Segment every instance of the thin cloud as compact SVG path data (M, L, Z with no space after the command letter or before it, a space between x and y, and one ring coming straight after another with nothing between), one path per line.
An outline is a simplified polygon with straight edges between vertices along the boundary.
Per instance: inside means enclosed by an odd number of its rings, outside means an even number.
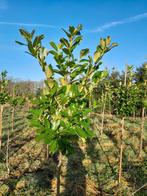
M109 23L107 23L103 25L98 27L99 28L89 30L85 30L85 33L95 33L102 32L106 30L116 26L125 24L130 23L131 23L147 18L147 12L131 17L127 18L117 21L113 21ZM10 22L0 21L0 25L14 26L25 27L25 26L28 27L33 27L48 28L57 29L61 29L61 26L57 26L48 24L36 23L24 23L14 22ZM1 2L4 2L4 0L0 0L0 10L1 8Z
M117 21L113 21L109 23L107 23L103 25L98 27L98 28L91 30L87 30L87 32L95 33L102 32L112 27L114 27L120 25L134 22L147 18L147 12L131 17L127 18Z
M8 5L6 0L0 0L0 10L4 10L8 8Z
M60 29L61 27L56 26L47 24L35 23L25 23L11 22L0 21L0 25L16 26L18 26L25 27L23 26L32 27L36 27L49 28L56 29Z

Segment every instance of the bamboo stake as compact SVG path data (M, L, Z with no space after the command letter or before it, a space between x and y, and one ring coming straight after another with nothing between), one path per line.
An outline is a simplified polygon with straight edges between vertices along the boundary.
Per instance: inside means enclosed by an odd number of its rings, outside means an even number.
M134 192L133 191L132 196L142 189L143 188L147 186L147 183L146 183L143 185Z
M12 133L14 130L14 113L15 109L13 105L12 110L11 123ZM15 96L15 86L13 86L13 90L12 94L13 100Z
M48 161L49 155L49 145L47 143L46 150L46 158Z
M2 146L2 119L3 107L4 106L0 105L0 150Z
M124 129L124 122L125 118L123 116L121 123L121 133L120 142L121 140L120 149L120 153L119 168L119 177L118 181L119 185L121 184L122 172L122 168L123 154L123 143Z
M125 118L123 115L121 123L121 128L120 143L120 152L119 163L119 167L118 182L119 186L121 186L122 173L122 169L123 155L123 149L124 145L123 142L124 134L124 130ZM126 64L125 71L124 86L128 85L127 84L127 76L128 68ZM121 193L120 194L121 196Z
M105 114L106 100L106 95L107 97L106 93L104 97L104 102L103 106L102 115L101 128L101 135L102 135L104 127L104 122Z
M144 126L144 119L145 113L145 109L143 106L142 111L142 115L141 128L140 140L139 151L139 158L141 158L141 154L143 145L143 140Z
M16 108L12 107L12 111L11 120L11 127L13 133L14 130L14 115L15 109Z
M10 173L9 162L9 149L10 135L10 131L8 128L7 139L6 152L6 163L7 173L9 174Z

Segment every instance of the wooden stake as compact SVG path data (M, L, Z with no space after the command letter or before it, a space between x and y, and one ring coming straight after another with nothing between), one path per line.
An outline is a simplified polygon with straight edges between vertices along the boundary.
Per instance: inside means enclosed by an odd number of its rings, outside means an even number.
M121 184L122 172L122 167L123 153L123 144L124 130L124 122L125 118L123 116L121 123L121 135L120 142L121 140L120 149L120 153L119 168L119 175L118 180L119 186Z
M121 125L121 129L120 144L120 155L119 159L120 157L119 164L119 171L118 178L119 188L121 185L122 173L122 169L123 155L123 149L124 145L123 141L124 133L124 129L125 117L122 117ZM124 82L124 86L128 85L127 84L127 77L128 67L126 64L125 75ZM121 193L120 194L121 196Z
M106 100L106 95L107 97L106 93L104 97L104 101L102 115L101 128L101 135L102 135L104 127L104 122L105 114Z
M142 115L141 128L140 140L139 151L139 158L141 158L141 154L143 145L143 140L144 126L144 119L145 113L145 109L143 106L142 111Z
M9 162L9 149L10 135L10 131L8 128L7 139L6 152L6 163L7 173L9 174L10 173Z
M15 110L13 106L12 108L12 112L11 119L11 127L13 133L14 130L14 114Z
M2 146L2 117L3 109L3 105L0 105L0 150Z

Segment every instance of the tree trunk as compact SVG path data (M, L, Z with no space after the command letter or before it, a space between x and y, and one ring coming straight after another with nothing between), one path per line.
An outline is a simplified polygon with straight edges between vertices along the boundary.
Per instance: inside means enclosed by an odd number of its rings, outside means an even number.
M120 155L119 159L120 157L119 164L119 171L118 182L120 186L121 184L122 172L122 168L123 154L123 144L124 130L124 118L125 120L124 116L122 119L121 126L121 132L120 143L121 141L120 146Z
M140 141L139 150L139 158L141 158L141 155L143 143L143 139L144 125L144 119L145 109L143 106L142 110L142 114L141 127Z
M4 106L0 105L0 150L2 146L2 119L3 107Z
M57 172L57 196L60 196L60 177L61 173L62 159L62 154L63 153L59 152L58 159Z

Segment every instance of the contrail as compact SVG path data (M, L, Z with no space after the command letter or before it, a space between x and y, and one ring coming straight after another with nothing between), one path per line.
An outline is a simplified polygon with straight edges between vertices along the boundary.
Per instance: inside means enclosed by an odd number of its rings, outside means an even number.
M124 24L135 22L141 20L145 18L147 18L147 12L131 17L127 18L117 21L113 21L109 23L103 24L105 25L100 26L95 29L90 30L86 30L87 34L88 32L91 33L95 33L102 32L112 27L113 27Z
M95 29L88 30L84 30L85 33L95 33L102 32L112 27L113 27L124 24L131 23L147 18L147 12L144 12L144 13L131 17L127 18L117 21L113 21L109 23L103 24L105 25L100 26ZM10 22L0 21L0 25L18 26L23 27L25 26L30 27L37 27L46 28L59 29L63 28L60 26L56 26L47 24L37 23L24 23L14 22Z
M8 22L0 21L0 25L4 25L15 26L19 26L23 27L24 26L31 27L35 27L50 28L55 29L59 29L62 27L47 24L35 23L24 23L12 22Z

